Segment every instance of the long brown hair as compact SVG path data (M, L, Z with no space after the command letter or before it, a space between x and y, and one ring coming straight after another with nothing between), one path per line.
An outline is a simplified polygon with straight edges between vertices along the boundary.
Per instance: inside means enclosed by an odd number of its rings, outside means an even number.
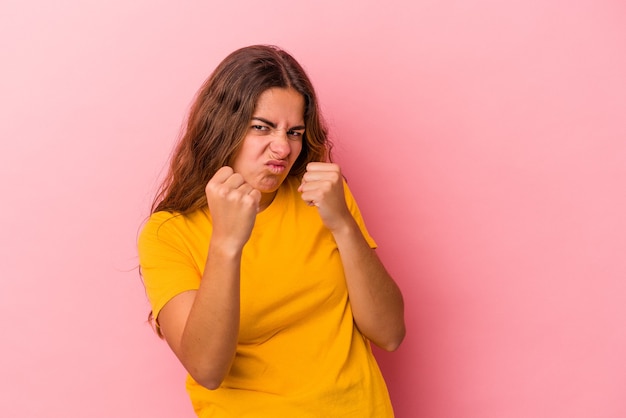
M297 176L304 174L307 163L314 161L330 161L332 145L328 138L327 130L321 117L316 95L311 82L303 68L291 55L276 46L264 45L255 45L236 50L225 58L203 84L196 96L188 117L186 127L172 155L169 171L153 202L151 212L163 211L178 212L184 214L207 206L204 187L220 167L231 164L241 145L259 97L266 90L274 87L295 89L304 97L305 103L304 119L306 128L301 152L288 175Z

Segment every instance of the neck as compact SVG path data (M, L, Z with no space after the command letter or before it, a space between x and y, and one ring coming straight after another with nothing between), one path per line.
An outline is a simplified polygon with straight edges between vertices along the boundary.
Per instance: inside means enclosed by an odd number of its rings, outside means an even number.
M271 193L263 193L259 204L259 212L260 212L266 209L273 201L277 193L277 191L275 191Z

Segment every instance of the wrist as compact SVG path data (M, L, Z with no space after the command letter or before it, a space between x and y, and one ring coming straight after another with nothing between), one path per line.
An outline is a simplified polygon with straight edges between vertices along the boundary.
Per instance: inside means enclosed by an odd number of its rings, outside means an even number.
M214 237L212 237L209 243L209 255L213 257L219 257L225 259L240 259L242 254L243 249L243 245L231 239L221 239Z
M362 235L361 231L354 219L351 216L335 227L331 229L331 232L336 241L341 241L346 239L350 239L351 237L358 236Z

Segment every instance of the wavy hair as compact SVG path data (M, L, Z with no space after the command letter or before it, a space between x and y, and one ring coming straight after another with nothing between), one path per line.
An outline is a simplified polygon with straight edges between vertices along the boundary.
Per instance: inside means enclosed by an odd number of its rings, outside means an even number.
M221 62L203 84L196 95L188 116L185 129L172 155L169 170L157 193L150 212L167 211L185 214L207 206L205 186L219 168L232 163L241 146L260 95L270 88L292 88L301 94L305 101L304 121L306 126L301 152L290 171L290 176L302 176L309 161L330 161L332 144L328 138L328 131L321 116L316 95L311 82L301 65L287 52L275 46L267 45L254 45L235 50Z

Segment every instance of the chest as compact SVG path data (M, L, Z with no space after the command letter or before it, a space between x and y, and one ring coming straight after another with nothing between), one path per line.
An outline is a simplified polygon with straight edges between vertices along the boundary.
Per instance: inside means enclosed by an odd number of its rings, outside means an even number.
M316 212L295 217L287 216L256 227L243 253L241 267L241 312L240 341L260 341L285 328L295 326L336 307L345 302L347 292L341 258L332 235L323 225Z

